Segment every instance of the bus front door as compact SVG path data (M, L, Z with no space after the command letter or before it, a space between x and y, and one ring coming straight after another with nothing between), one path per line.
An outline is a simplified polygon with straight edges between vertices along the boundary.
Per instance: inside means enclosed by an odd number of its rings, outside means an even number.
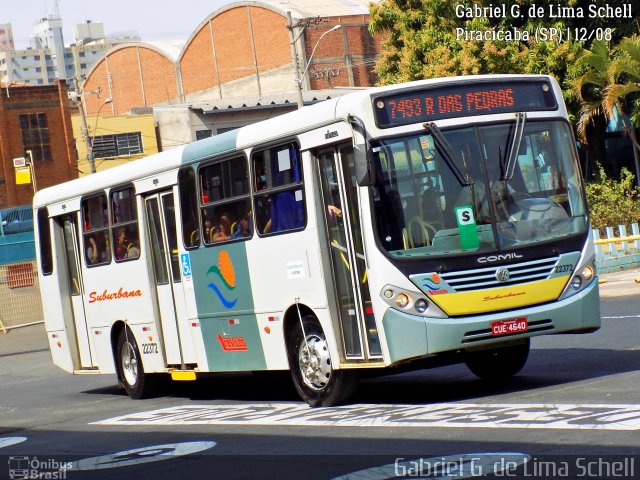
M71 355L75 357L74 364L78 359L80 368L89 368L94 367L95 355L85 312L83 300L84 286L79 260L80 254L77 213L56 218L56 223L62 236L62 247L64 251L63 255L71 306L71 318L65 321L65 328L70 336L69 340L71 345L76 344L77 358L73 351ZM72 331L76 335L71 335Z
M338 307L338 315L342 334L344 351L347 359L380 360L382 354L374 318L368 282L357 196L353 148L351 144L343 144L317 152L322 196L323 201L331 262L332 276Z
M157 295L159 315L167 364L184 368L186 364L191 364L196 362L194 350L187 324L185 302L181 284L181 276L177 240L174 197L173 191L166 191L145 197L145 203L150 261L153 265Z

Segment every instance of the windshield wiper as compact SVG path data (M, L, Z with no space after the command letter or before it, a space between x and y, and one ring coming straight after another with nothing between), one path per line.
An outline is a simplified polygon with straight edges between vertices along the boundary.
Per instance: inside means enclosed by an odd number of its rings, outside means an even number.
M456 178L461 185L466 186L472 185L474 182L473 178L469 175L465 168L464 174L460 167L458 159L451 145L437 125L432 122L428 122L423 125L426 131L430 132L434 139L436 148L441 155Z
M515 126L513 130L513 134L511 137L511 144L506 156L506 165L503 160L502 176L500 180L504 181L509 180L513 177L516 163L515 161L520 149L526 121L526 112L516 112Z

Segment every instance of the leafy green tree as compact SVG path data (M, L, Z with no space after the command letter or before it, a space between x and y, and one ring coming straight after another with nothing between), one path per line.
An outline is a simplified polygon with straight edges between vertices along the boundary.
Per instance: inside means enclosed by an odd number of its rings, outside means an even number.
M570 77L567 82L570 87L569 98L575 95L581 106L577 123L577 131L581 140L587 144L592 168L597 164L604 165L606 156L605 145L605 135L607 123L606 112L604 105L605 92L608 88L610 83L609 70L612 62L611 55L607 42L602 40L593 42L590 50L585 51L583 55L579 58L571 68ZM608 172L610 176L613 172Z
M609 79L610 83L605 92L603 104L609 117L613 115L616 108L624 120L624 113L631 113L633 125L625 125L625 130L633 144L636 173L640 181L640 145L636 136L635 128L640 126L640 110L638 106L640 99L640 36L636 35L624 38L616 48L617 55L608 68Z
M606 175L601 167L598 180L587 184L586 189L589 204L590 216L592 227L603 231L608 226L625 225L635 222L640 222L640 191L636 185L634 175L623 167L620 174L620 181L616 181Z

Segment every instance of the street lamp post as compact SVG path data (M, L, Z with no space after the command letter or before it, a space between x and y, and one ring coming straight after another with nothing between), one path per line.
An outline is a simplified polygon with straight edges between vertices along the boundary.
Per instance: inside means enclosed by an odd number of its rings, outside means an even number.
M304 106L303 93L303 89L302 85L311 62L317 48L320 43L327 34L341 28L341 25L335 25L330 29L324 32L319 38L312 50L312 52L302 73L300 73L300 65L297 53L296 43L308 25L304 25L298 35L294 37L292 17L290 12L287 12L289 33L292 55L296 77L295 81L296 85L297 99L298 108L302 108Z

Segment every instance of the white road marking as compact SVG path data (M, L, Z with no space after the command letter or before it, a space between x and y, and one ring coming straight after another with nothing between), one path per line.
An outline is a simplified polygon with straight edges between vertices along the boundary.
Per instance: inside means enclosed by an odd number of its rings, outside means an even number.
M186 405L120 416L93 423L99 425L136 425L143 426L210 425L333 426L379 427L446 427L567 429L604 430L640 430L640 405L634 404L477 404L449 403L422 405L357 405L312 409L305 405L281 403L268 404L238 405Z
M622 316L602 316L601 319L619 319L636 318L640 318L640 315L624 315Z
M131 465L165 460L179 456L187 455L200 452L211 448L215 446L217 442L211 441L195 441L151 446L118 452L113 454L83 459L72 463L68 471L99 470L120 467Z
M2 448L10 446L21 443L27 440L27 437L23 437L22 436L18 437L10 437L0 438L0 448Z

